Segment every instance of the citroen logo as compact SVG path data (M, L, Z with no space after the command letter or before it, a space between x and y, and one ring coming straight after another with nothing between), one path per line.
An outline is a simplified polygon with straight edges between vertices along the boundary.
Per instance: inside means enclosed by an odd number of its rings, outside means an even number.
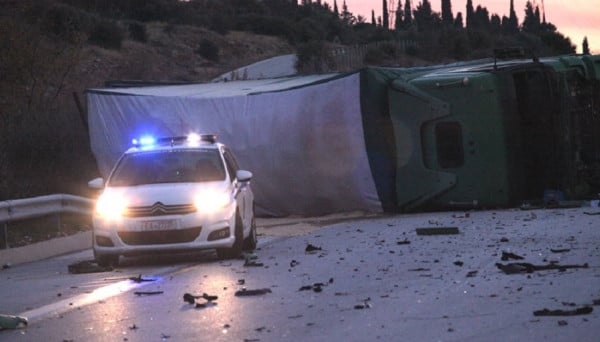
M154 214L158 214L162 213L162 214L166 213L167 209L165 205L164 204L160 202L156 202L156 203L152 205L151 209L151 213Z

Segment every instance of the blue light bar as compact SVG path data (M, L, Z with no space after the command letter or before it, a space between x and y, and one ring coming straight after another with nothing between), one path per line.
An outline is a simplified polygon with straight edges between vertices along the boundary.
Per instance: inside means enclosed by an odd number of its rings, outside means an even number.
M132 139L132 144L137 147L144 146L151 146L155 144L156 143L156 139L154 137L150 136L144 136L137 139Z

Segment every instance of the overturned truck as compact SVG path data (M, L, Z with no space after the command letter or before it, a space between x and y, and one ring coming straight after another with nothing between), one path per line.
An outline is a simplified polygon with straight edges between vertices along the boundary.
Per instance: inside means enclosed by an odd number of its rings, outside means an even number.
M355 210L392 212L472 207L505 207L520 204L523 200L538 199L549 190L571 199L589 198L600 193L600 56L561 56L536 60L523 59L506 61L486 60L426 67L406 68L370 67L351 73L302 76L236 82L93 89L87 91L91 145L101 173L106 177L121 153L128 148L132 138L145 134L168 136L196 133L214 133L235 151L242 167L254 173L253 184L258 214L275 216L323 214Z

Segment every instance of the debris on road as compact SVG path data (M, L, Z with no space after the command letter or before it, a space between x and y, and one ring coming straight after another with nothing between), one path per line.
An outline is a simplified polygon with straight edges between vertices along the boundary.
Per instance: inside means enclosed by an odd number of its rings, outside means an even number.
M523 257L518 255L510 252L502 251L502 253L501 260L506 261L510 259L515 260L521 260L525 258Z
M105 272L109 272L115 269L111 266L101 266L93 260L82 261L78 262L68 265L68 269L69 273L76 274L94 273Z
M149 278L143 278L141 274L136 277L130 277L129 280L131 280L137 283L146 282L150 282L155 281L155 279Z
M459 230L458 227L424 227L420 228L416 228L416 231L417 235L450 235L459 234Z
M205 293L201 295L193 295L189 293L185 293L183 296L183 300L188 303L190 304L194 304L196 299L200 299L201 298L207 301L207 302L211 302L217 300L219 296L213 295L209 295Z
M551 263L546 265L534 265L530 263L514 263L506 264L496 263L496 266L502 271L507 274L527 273L531 273L535 271L548 270L555 270L563 271L567 269L578 268L588 268L588 264L586 263L582 265L560 265L555 263Z
M9 263L5 263L2 265L2 269L7 269L12 267L13 266Z
M459 260L457 262L456 260L453 264L457 266L462 267L464 264L464 262Z
M466 276L467 277L475 277L477 275L478 271L476 270L472 271L469 271Z
M538 310L533 312L534 316L569 316L582 315L589 314L593 312L593 308L588 306L583 307L572 310L551 310L544 308L546 309Z
M372 307L370 303L368 302L372 299L368 298L364 300L363 301L363 302L354 306L354 309L359 310L364 309L368 309Z
M28 325L28 321L27 318L18 316L0 314L0 330L9 329L18 329L26 327Z
M245 289L239 290L235 292L235 296L249 296L262 295L273 292L268 288L264 288L262 289L257 289L249 290Z
M570 251L570 249L550 249L552 253L565 253Z
M305 252L309 252L308 253L322 250L322 248L320 247L315 246L309 243L309 245L308 243L305 249Z
M395 243L398 245L406 245L411 243L408 239L404 239L406 240L398 241Z
M244 263L244 267L261 267L265 265L263 263L258 261L258 256L252 253L249 253L244 255L245 262Z
M134 294L138 296L151 295L157 295L165 293L162 291L135 291Z
M318 292L322 292L322 288L329 285L327 284L330 284L334 282L333 278L330 278L328 283L322 283L320 282L312 284L314 285L309 285L301 286L299 289L299 291L307 291L311 290L318 293Z

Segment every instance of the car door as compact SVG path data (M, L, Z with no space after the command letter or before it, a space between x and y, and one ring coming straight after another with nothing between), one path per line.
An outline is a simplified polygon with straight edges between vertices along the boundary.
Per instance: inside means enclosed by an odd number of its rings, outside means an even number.
M233 154L228 148L224 147L223 150L223 154L228 172L230 175L231 180L234 186L234 191L236 194L236 200L239 210L240 216L242 220L245 232L249 229L252 217L252 204L253 198L248 184L243 184L239 183L236 177L236 174L239 169L239 166Z

